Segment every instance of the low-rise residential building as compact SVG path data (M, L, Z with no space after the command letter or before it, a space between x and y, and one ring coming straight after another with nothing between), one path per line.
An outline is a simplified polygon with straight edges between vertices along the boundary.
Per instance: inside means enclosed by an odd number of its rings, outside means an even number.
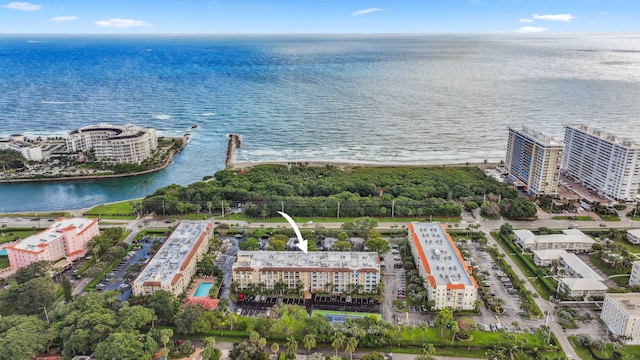
M629 285L632 286L640 286L640 261L635 261L632 266L632 269L629 281Z
M559 260L560 254L567 252L562 249L545 249L541 250L532 250L534 263L537 266L550 266L554 260Z
M377 292L377 286L380 281L380 261L376 252L311 252L305 253L298 251L239 251L235 262L232 268L232 277L239 290L255 286L277 291L296 290L312 292L325 291L332 293L342 293L357 290L364 292Z
M627 241L632 244L640 244L640 229L629 229L631 230L627 230Z
M607 293L605 296L600 317L607 327L608 331L614 336L618 337L621 341L627 344L636 345L640 344L640 305L640 293Z
M13 245L6 247L10 264L13 269L18 269L34 262L43 261L48 261L55 262L63 258L70 260L74 260L85 255L87 251L87 243L94 237L99 234L98 219L74 218L70 219L60 218L47 229L37 234L28 237Z
M589 279L587 278L595 279L599 281L603 281L603 278L599 275L577 256L572 253L566 252L560 254L559 259L559 263L564 267L565 273L569 277L582 278Z
M515 239L516 244L524 251L529 250L560 249L577 253L589 251L595 242L592 238L577 229L568 229L562 230L562 234L535 235L531 230L524 229L514 231Z
M428 300L432 309L440 310L447 307L456 310L470 310L475 308L478 285L471 274L471 270L462 257L457 247L448 233L444 225L440 223L411 223L408 227L410 247L419 273L425 280Z
M184 292L196 272L197 262L201 260L209 249L209 241L213 227L210 221L181 221L180 223L165 241L159 250L134 281L132 285L132 291L134 295L151 295L159 290L164 290L174 295L178 295Z
M602 281L595 278L583 278L570 277L566 278L561 278L558 284L558 292L562 294L566 297L588 299L599 298L601 299L605 294L608 288Z
M66 140L67 151L72 152L93 150L96 158L98 161L110 164L131 163L139 164L151 156L153 152L157 147L157 139L155 129L141 127L130 124L122 126L117 126L105 123L101 123L96 125L91 125L80 128L73 131Z

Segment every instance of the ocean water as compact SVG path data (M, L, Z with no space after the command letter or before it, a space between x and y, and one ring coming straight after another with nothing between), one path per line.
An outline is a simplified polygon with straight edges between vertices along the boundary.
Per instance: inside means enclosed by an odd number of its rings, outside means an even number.
M224 167L227 133L239 133L244 141L238 153L238 161L282 160L287 161L321 160L431 164L502 160L505 154L507 126L527 125L562 140L564 124L587 124L637 139L640 107L640 34L555 34L532 35L491 34L487 35L199 36L62 36L44 35L0 36L0 136L17 133L33 136L64 136L79 126L101 122L132 123L156 128L161 135L178 136L190 131L194 138L169 168L149 176L115 180L26 184L0 184L0 212L70 209L143 196L166 184L189 184Z

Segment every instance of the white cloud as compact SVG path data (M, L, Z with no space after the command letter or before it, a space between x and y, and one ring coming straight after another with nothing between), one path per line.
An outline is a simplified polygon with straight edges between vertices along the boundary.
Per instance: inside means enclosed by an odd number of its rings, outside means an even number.
M152 27L152 25L143 21L139 20L132 19L114 18L110 18L112 19L96 21L95 25L102 27L119 28L144 27Z
M518 20L520 21L518 22L525 23L531 23L535 20L532 19L522 18Z
M576 18L576 17L570 14L553 14L543 15L535 14L534 13L533 18L539 20L559 21L566 22L570 22Z
M14 10L31 11L36 11L41 10L42 6L38 4L34 4L27 2L12 2L10 3L2 6L6 8Z
M544 32L548 30L547 28L541 27L526 26L518 29L514 30L514 32L521 33L537 33Z
M370 13L384 11L384 9L378 8L369 8L367 9L359 10L352 13L352 16L358 16L368 14Z
M57 16L59 17L54 17L49 20L51 21L58 22L73 21L78 19L78 17L76 16Z

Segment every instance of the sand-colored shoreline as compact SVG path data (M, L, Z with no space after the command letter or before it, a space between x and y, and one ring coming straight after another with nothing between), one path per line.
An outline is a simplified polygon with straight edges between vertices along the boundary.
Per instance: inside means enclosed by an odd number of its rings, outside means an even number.
M261 165L286 165L303 164L306 166L316 166L323 167L329 165L342 169L358 167L459 167L470 166L482 168L492 168L500 164L497 162L475 162L453 163L410 163L388 162L370 162L348 161L314 160L298 160L294 161L251 161L235 163L231 165L231 169L246 169Z

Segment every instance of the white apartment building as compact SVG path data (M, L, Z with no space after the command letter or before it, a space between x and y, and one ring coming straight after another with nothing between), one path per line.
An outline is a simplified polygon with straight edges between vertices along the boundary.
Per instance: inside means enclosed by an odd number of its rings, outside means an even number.
M0 138L0 150L11 150L19 152L22 156L28 160L33 161L42 161L44 158L42 148L41 146L32 144L28 142L24 141L24 136L13 135L11 138Z
M640 293L607 293L605 296L600 317L607 327L608 331L625 343L631 345L640 345Z
M632 286L639 286L640 284L640 261L635 261L633 264L631 273L629 281L629 285Z
M632 244L640 244L640 229L629 229L631 230L627 230L627 241Z
M462 257L457 247L448 233L444 225L439 223L411 223L408 227L410 246L419 273L425 280L425 284L428 299L434 309L438 310L448 307L454 310L469 310L474 309L477 296L478 285L471 274L471 270Z
M589 251L595 242L592 238L577 229L568 229L562 230L562 234L535 235L534 233L526 229L514 230L515 240L516 244L524 251L529 250L560 249L577 253Z
M342 293L352 291L356 288L363 292L377 292L377 286L380 281L380 261L376 252L320 252L312 251L305 253L298 251L239 251L232 267L232 280L237 283L238 289L246 289L252 284L262 286L266 289L275 290L278 283L283 284L288 289L298 289L310 292L319 292Z
M122 126L117 126L105 123L86 126L73 131L66 140L67 152L86 151L94 150L96 159L101 162L112 164L127 163L134 163L139 164L151 156L152 152L157 148L157 138L155 129L145 128L129 124Z
M209 242L212 230L212 223L208 221L181 221L180 223L167 239L152 259L133 282L132 291L134 295L151 295L159 290L164 290L174 295L178 295L184 292L195 274L197 262L201 260L209 249Z
M627 139L620 138L602 131L584 126L567 126L565 130L565 149L563 153L563 160L562 171L568 177L610 199L626 201L634 201L640 182L640 144Z
M509 131L505 164L508 174L507 181L512 184L516 184L523 183L528 194L557 194L562 156L564 146L550 137L541 133L525 127L520 129L516 129L509 127Z

